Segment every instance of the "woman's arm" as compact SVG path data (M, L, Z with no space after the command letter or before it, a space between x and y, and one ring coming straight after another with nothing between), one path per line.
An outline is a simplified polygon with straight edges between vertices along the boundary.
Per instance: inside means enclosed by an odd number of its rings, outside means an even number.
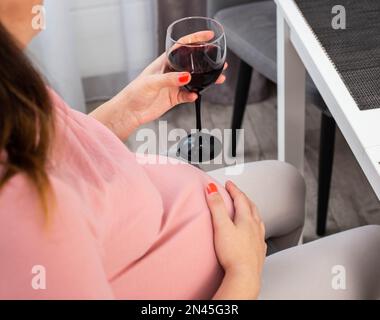
M260 279L258 279L250 272L245 273L243 272L233 272L230 271L226 272L221 285L216 293L213 298L215 300L256 300L259 294L260 288Z
M112 131L122 140L126 140L130 134L140 126L144 124L157 119L169 110L178 104L194 102L197 98L197 94L190 92L183 88L186 85L191 82L191 74L187 72L171 72L167 73L167 59L166 54L163 54L144 70L140 76L130 84L114 98L91 113L92 116L105 125ZM207 31L190 35L183 38L182 41L195 42L207 41L215 35ZM222 84L226 80L225 76L221 75L215 83ZM225 69L228 67L226 63Z
M122 104L116 101L116 97L103 104L93 111L90 115L104 125L111 131L120 139L123 141L127 140L130 134L137 129L138 125L137 119L133 115L133 113L129 111L129 107L130 103L128 98L129 94L125 94Z
M127 139L129 135L141 125L148 123L157 119L172 108L179 104L194 102L198 97L196 93L190 92L183 88L186 85L191 81L191 74L187 72L173 72L165 73L167 66L167 59L165 53L143 71L141 75L116 96L90 114L92 116L105 125L119 137L123 141ZM216 84L222 84L225 80L225 76L221 75ZM225 68L228 68L226 63Z
M222 284L213 298L226 300L237 299L256 299L259 294L261 282L261 275L267 248L265 241L265 228L256 208L252 201L231 182L226 182L226 188L234 202L235 212L235 216L233 222L230 218L223 200L221 196L218 192L215 184L210 184L207 189L207 201L211 212L214 231L215 250L221 265L225 271L225 275Z
M126 140L130 134L140 126L151 121L155 120L175 106L182 103L194 102L197 98L196 93L191 93L181 88L191 81L191 75L186 72L176 72L166 73L162 72L166 62L166 56L163 55L152 64L135 80L111 100L101 106L89 115L92 116L105 125L112 131L122 140Z

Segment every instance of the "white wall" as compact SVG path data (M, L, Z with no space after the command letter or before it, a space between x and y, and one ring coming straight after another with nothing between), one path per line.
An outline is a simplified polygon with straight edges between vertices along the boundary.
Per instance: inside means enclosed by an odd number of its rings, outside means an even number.
M77 0L72 2L71 12L73 20L73 25L75 32L75 37L74 39L77 50L79 64L82 77L89 77L120 72L125 68L124 50L123 46L122 19L120 8L120 0Z
M123 22L123 28L126 69L129 81L133 80L141 71L146 66L157 56L157 43L158 39L157 28L157 15L156 0L120 0L122 4Z
M81 79L79 64L77 60L76 50L76 46L73 40L73 31L70 12L70 1L45 0L45 5L47 13L47 28L34 39L29 48L32 58L39 67L51 86L57 91L72 108L84 112L85 110L85 103Z
M156 55L156 19L155 0L45 0L47 15L47 29L39 35L31 45L30 50L54 89L74 108L81 111L85 109L82 79L86 79L86 98L91 99L99 95L103 97L110 97L138 74Z
M77 47L78 58L82 77L89 77L98 76L121 72L125 71L129 72L132 78L140 71L142 67L149 63L155 55L156 38L154 0L77 0L72 2L71 12L73 19L75 34L75 43Z

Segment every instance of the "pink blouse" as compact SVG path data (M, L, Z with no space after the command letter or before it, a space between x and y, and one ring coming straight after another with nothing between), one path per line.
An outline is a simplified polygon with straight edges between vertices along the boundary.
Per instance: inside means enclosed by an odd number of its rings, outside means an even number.
M221 282L222 272L214 252L211 218L205 199L204 191L211 178L199 170L187 164L142 164L111 131L91 117L72 110L52 91L56 114L56 133L54 147L48 171L55 194L56 205L49 213L48 226L34 187L22 173L14 177L0 191L0 299L210 299ZM232 204L224 189L219 187L229 209L232 214Z

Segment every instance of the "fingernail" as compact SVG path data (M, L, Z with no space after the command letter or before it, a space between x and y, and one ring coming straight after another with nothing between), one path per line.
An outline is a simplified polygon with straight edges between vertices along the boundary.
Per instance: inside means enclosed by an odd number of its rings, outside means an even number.
M187 73L180 75L179 78L179 82L182 83L187 83L189 81L190 77L191 76Z
M207 193L210 194L216 193L218 191L217 187L214 183L210 183L209 185L208 183L207 189Z

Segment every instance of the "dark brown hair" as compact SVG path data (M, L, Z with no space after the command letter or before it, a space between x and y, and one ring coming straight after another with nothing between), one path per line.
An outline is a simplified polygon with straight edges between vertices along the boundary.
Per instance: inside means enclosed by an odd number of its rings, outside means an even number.
M3 168L0 178L0 189L14 176L19 173L25 174L37 189L45 214L48 209L47 195L51 190L46 169L52 136L54 131L53 116L53 109L47 88L42 78L24 53L17 41L0 22L0 152L6 151L7 156L0 160L0 164Z

